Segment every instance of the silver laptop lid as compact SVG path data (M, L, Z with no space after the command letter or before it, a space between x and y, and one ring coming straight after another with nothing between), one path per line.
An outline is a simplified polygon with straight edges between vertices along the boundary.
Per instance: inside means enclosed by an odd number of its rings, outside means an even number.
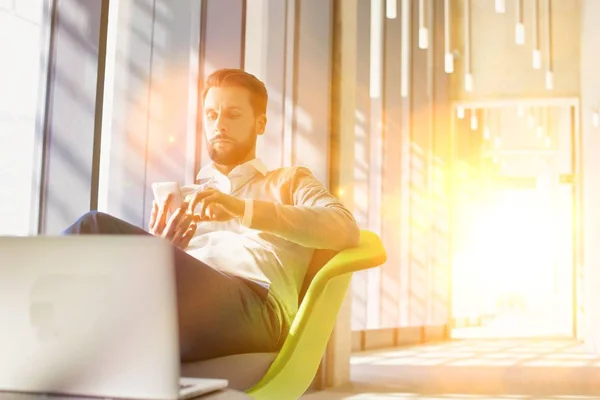
M149 236L122 236L89 236L0 238L0 376L0 390L70 394L107 397L162 399L178 398L179 358L176 305L172 249L165 240Z

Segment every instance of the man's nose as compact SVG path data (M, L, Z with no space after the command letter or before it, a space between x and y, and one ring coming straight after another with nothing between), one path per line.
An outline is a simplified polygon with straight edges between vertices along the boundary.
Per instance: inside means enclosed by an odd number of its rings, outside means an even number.
M225 122L223 117L221 116L220 116L216 119L215 124L215 130L219 132L226 132L227 130Z

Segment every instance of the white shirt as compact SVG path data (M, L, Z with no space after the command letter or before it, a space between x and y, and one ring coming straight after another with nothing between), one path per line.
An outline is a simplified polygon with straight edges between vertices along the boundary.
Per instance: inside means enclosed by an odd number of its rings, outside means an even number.
M239 185L244 183L244 177L251 178L256 170L264 176L268 174L268 169L260 159L256 158L234 168L227 176L223 174L211 164L201 169L196 178L197 180L210 182L209 186L213 187L226 194L231 194L234 183L235 184ZM245 198L245 205L244 216L240 222L245 226L250 226L253 213L253 200L250 198ZM232 178L235 182L232 183ZM243 179L237 179L241 177Z
M261 285L271 301L281 308L283 317L289 324L297 312L299 292L315 248L339 250L358 244L359 230L351 213L305 168L297 167L285 168L269 171L258 158L234 168L228 175L224 175L212 165L202 168L197 177L199 184L181 188L184 197L192 192L210 187L245 200L246 204L243 220L232 219L226 222L199 222L197 230L186 251L191 255L218 270L245 278Z

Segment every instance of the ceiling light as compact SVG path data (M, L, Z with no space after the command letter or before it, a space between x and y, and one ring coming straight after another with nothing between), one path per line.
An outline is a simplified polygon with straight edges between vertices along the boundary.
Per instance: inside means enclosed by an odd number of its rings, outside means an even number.
M495 11L498 13L505 13L506 11L506 4L505 0L495 0Z
M386 17L389 19L396 19L397 15L397 0L386 0Z
M450 46L451 35L450 26L451 17L450 0L444 0L444 50L445 54L444 59L444 68L446 73L454 73L454 56L451 51Z
M515 36L515 40L517 45L523 45L525 42L525 28L523 18L523 0L516 0L516 17Z
M477 116L476 111L472 109L471 111L470 126L472 130L477 130L478 128L478 120Z

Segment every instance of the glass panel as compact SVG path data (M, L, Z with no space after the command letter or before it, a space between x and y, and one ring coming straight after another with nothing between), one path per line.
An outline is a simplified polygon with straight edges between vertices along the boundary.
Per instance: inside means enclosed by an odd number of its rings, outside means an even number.
M32 180L34 164L34 143L39 81L43 71L40 68L42 19L44 0L0 0L0 77L0 143L0 180L2 187L0 194L0 235L28 235L30 230L32 193Z
M196 122L201 3L196 0L142 2L134 0L123 0L109 4L101 148L98 209L145 229L149 220L153 196L151 186L152 182L171 181L189 184L195 179Z

